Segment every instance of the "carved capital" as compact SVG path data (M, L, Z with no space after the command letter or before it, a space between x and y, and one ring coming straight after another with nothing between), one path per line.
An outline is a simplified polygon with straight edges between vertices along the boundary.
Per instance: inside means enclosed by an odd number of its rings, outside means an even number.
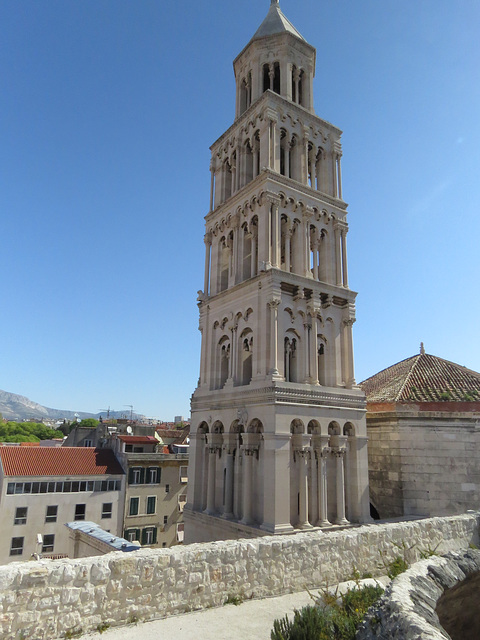
M267 303L271 310L273 311L277 310L279 305L280 305L280 299L277 299L276 298L269 300Z

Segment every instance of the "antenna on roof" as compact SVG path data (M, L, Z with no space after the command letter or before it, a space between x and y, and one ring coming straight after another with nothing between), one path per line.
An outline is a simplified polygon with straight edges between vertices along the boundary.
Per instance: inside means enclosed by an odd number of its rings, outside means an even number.
M132 422L133 418L133 405L131 404L127 404L123 406L127 406L130 407L130 419Z
M424 344L422 341L420 344L420 353L421 355L425 355L425 351Z

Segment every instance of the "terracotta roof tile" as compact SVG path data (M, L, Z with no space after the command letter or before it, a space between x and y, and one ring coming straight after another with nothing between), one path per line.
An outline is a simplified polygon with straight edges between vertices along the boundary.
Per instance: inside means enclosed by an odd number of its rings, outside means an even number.
M153 436L145 436L123 435L119 435L118 438L122 442L130 444L157 444L158 440Z
M5 476L67 476L123 474L123 471L112 450L106 449L96 449L88 447L40 447L36 448L12 447L0 447L0 459Z
M459 402L480 400L480 374L454 363L429 354L419 354L399 362L369 378L360 384L367 397L367 402L424 402L455 401Z

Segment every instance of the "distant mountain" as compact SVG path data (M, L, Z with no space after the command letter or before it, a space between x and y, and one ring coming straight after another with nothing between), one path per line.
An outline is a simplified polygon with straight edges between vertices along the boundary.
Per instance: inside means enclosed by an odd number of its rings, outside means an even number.
M61 410L49 408L32 401L26 397L12 393L0 390L0 412L6 420L19 421L27 419L37 420L44 419L61 420L59 419L74 420L78 415L81 419L88 418L99 418L96 414L85 412L77 412L66 410Z
M44 419L73 421L77 416L81 419L92 418L99 420L100 416L106 420L107 416L112 419L126 418L130 418L130 411L126 410L122 411L105 410L96 414L87 412L54 409L46 407L30 400L29 398L12 393L0 390L0 412L5 419L13 421L33 420L34 421ZM145 416L134 412L131 417L135 420L142 420Z

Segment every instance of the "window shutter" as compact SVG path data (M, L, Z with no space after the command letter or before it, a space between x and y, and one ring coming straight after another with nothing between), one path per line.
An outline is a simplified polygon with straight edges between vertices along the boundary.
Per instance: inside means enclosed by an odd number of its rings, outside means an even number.
M142 531L142 535L141 544L144 545L145 545L147 541L146 530L147 529L143 529Z
M140 529L136 529L135 532L135 539L140 542L141 531Z
M161 467L157 467L157 482L160 483L161 481L161 473L162 469Z
M133 483L133 471L134 471L132 467L129 468L128 479L128 483L131 484Z
M157 542L157 527L153 528L153 544L156 544Z
M140 484L144 484L145 482L145 469L143 466L140 470Z

